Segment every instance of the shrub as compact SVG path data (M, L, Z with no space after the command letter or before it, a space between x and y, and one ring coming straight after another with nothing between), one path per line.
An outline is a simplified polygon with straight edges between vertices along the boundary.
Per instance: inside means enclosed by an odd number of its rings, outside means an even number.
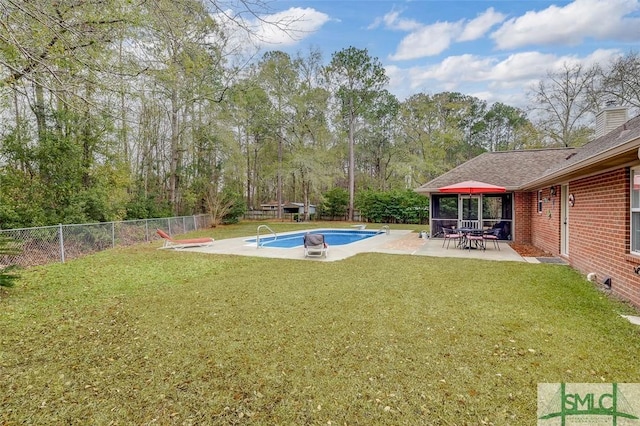
M362 217L371 222L384 223L400 223L413 224L426 223L428 219L428 205L429 199L411 190L398 191L398 190L383 192L368 190L358 192L355 202L356 206L360 212Z
M333 219L338 218L344 218L347 212L349 197L348 191L343 188L335 187L324 194L324 201L320 210L323 215L329 216Z
M226 187L222 192L216 193L210 192L207 197L207 205L209 212L212 214L214 226L220 223L229 224L238 223L240 218L245 214L247 208L242 194L236 192Z

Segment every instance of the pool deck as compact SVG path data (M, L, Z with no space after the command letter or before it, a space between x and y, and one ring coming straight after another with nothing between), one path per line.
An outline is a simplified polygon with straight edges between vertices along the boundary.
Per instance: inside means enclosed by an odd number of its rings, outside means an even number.
M419 238L419 234L408 230L390 230L389 234L382 234L343 246L330 246L327 257L304 258L304 252L302 247L290 248L270 248L266 247L256 248L255 243L251 244L246 242L250 237L217 240L210 246L189 248L181 251L188 251L218 254L234 255L314 261L323 261L328 262L342 260L360 253L372 252L392 254L440 257L470 258L500 261L516 261L534 263L540 263L536 258L522 257L505 242L499 242L500 250L495 249L491 243L486 250L462 250L452 247L448 249L442 247L443 239L435 239Z

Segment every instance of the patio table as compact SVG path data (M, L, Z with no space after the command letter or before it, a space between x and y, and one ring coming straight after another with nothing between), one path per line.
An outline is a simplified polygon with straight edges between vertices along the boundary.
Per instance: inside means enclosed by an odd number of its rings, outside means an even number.
M469 235L477 232L481 238L482 236L482 230L475 228L462 227L454 229L454 231L459 232L462 236L458 245L459 248L464 249L476 249L480 248L484 250L484 241L482 238L478 239L469 239ZM473 242L475 242L475 246L472 246Z

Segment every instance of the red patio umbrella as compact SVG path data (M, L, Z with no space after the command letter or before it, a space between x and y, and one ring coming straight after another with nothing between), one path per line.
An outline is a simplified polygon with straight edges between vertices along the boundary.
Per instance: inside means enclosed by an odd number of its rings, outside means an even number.
M438 188L439 192L446 193L459 193L463 194L466 193L470 194L491 193L506 192L506 188L478 181L470 180Z

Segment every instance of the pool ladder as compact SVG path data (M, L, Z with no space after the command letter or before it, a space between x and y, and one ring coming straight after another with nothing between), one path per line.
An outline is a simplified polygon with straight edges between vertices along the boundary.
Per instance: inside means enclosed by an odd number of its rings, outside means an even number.
M388 225L384 225L379 229L377 233L379 234L383 232L384 229L385 234L388 235L390 234L390 229Z
M277 238L277 233L274 231L268 226L263 224L257 227L257 235L256 240L257 248L260 248L260 232L261 228L265 228L271 232L274 236L274 240L278 239Z

